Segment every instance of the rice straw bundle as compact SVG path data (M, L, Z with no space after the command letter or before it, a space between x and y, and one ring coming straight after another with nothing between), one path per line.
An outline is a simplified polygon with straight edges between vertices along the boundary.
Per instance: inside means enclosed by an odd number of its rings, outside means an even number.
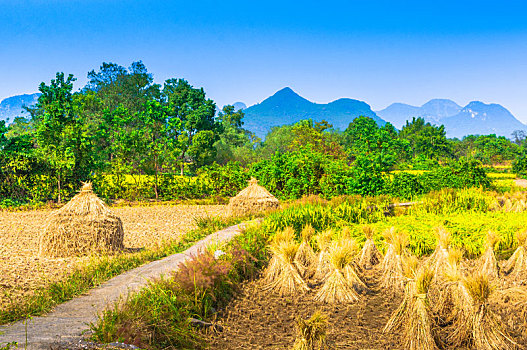
M381 255L376 246L373 240L374 230L371 226L363 226L363 232L366 238L365 243L361 251L359 262L359 266L364 269L370 269L381 261Z
M519 245L511 257L508 259L503 268L503 271L507 274L512 276L515 281L521 282L525 282L527 279L527 230L517 232L516 237L517 242L518 241Z
M400 232L392 233L391 241L387 253L384 258L380 287L390 290L397 294L404 291L404 285L405 281L403 267L403 258L407 255L406 248L408 241L406 234Z
M326 275L330 272L330 268L329 255L328 251L331 241L333 237L333 230L329 229L320 233L316 236L319 253L316 271L313 278L320 281L325 279Z
M477 273L467 277L462 281L473 302L472 312L467 323L471 331L468 343L478 350L505 350L514 349L517 345L506 332L502 329L500 321L488 305L488 300L494 289L491 285L488 276L480 273Z
M498 278L498 267L497 262L494 251L494 245L498 242L499 238L493 231L489 231L487 235L484 248L485 250L479 260L480 272L492 279Z
M295 234L294 229L290 227L287 227L283 230L278 232L272 237L270 246L271 248L271 252L276 252L280 244L286 242L290 242L294 241ZM264 273L264 281L267 283L273 282L277 278L281 271L281 263L279 258L279 254L273 254L266 269Z
M420 350L437 349L432 333L433 325L433 320L430 309L428 299L428 290L434 277L433 272L427 265L415 272L414 278L406 285L404 298L398 309L394 312L383 330L385 332L400 330L403 334L405 349L416 350ZM409 265L415 265L415 260L410 258ZM411 267L408 271L413 271Z
M232 215L243 215L252 214L267 210L275 209L279 208L279 200L263 187L258 185L258 181L254 178L251 178L249 182L249 186L244 189L235 196L229 200L227 211Z
M350 249L350 245L342 242L334 242L329 249L330 272L325 279L322 287L315 296L315 300L321 301L327 303L339 303L354 302L359 300L359 296L346 276L345 268L350 265L353 259L353 253Z
M451 241L451 234L442 227L435 227L435 235L438 242L436 248L432 254L429 258L429 265L433 270L435 276L439 279L441 279L443 275L444 269L447 263L448 255L448 251Z
M320 311L316 311L309 320L297 319L297 337L293 346L293 350L311 350L324 349L326 342L326 334L328 322L328 316Z
M392 227L382 232L382 235L385 241L386 245L386 249L381 266L380 265L382 271L386 270L387 268L386 264L387 265L392 263L393 256L395 255L395 249L392 243L393 238L396 233L395 227Z
M300 272L303 277L314 274L317 260L316 256L311 246L310 242L315 232L312 226L308 224L303 229L301 233L302 241L298 250L295 256L294 261Z
M285 241L271 244L270 248L276 258L276 263L272 266L272 270L268 268L266 272L267 275L265 279L266 283L263 288L263 290L270 290L279 294L280 296L293 295L305 292L309 290L309 288L306 283L301 277L294 263L294 259L299 245L293 241Z
M346 279L353 287L358 293L365 293L369 291L368 287L366 285L361 278L357 272L356 268L358 268L352 259L350 264L346 265L343 269L344 275ZM351 253L354 257L358 249L358 246L355 240L351 239L341 240L340 245Z
M85 255L93 252L116 251L124 248L123 242L124 234L123 226L120 218L113 213L97 195L93 192L91 183L85 183L78 194L73 197L67 204L52 213L49 217L45 228L39 240L39 255L45 257L65 257Z

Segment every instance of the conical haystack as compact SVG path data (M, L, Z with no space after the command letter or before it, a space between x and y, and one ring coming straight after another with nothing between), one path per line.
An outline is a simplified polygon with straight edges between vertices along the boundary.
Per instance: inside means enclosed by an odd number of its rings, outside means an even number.
M276 198L263 187L259 185L257 180L255 178L251 178L248 187L244 189L229 201L228 210L231 215L242 215L251 214L271 209L275 209L279 207L279 200Z
M118 250L123 248L123 240L124 234L122 222L105 204L97 195L93 193L91 183L86 183L78 194L65 205L51 214L44 231L40 238L40 256L49 257L66 257L83 255L99 251Z

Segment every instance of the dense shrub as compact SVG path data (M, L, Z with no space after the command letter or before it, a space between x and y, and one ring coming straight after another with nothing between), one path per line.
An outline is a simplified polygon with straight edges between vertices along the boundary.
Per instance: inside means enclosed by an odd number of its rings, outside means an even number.
M512 164L512 171L519 176L523 177L527 176L527 152L523 151L520 155L516 157Z

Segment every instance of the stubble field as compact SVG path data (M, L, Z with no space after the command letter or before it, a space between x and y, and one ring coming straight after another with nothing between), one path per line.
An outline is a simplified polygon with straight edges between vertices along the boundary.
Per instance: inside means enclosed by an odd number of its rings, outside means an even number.
M0 308L4 309L10 304L30 296L39 288L60 280L64 278L78 266L90 259L89 257L73 258L42 258L38 257L39 237L45 227L50 210L37 210L35 211L9 212L0 212ZM141 249L158 249L163 243L176 240L185 233L196 228L195 218L206 216L221 216L224 211L224 206L218 205L188 205L168 206L159 205L153 206L118 207L112 209L122 220L125 232L124 241L125 247L133 251Z

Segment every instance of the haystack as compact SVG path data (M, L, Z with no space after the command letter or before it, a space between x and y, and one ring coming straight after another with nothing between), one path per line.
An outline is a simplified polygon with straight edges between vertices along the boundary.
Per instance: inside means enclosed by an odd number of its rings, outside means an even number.
M254 178L250 179L248 187L244 189L234 197L229 200L228 211L231 215L241 215L252 214L267 210L279 208L279 200L276 198L262 186L258 185L258 181Z
M65 257L85 255L93 252L110 251L118 250L123 248L123 240L124 234L122 222L92 190L92 183L85 183L78 194L71 199L66 205L51 214L40 240L39 255L45 257Z

